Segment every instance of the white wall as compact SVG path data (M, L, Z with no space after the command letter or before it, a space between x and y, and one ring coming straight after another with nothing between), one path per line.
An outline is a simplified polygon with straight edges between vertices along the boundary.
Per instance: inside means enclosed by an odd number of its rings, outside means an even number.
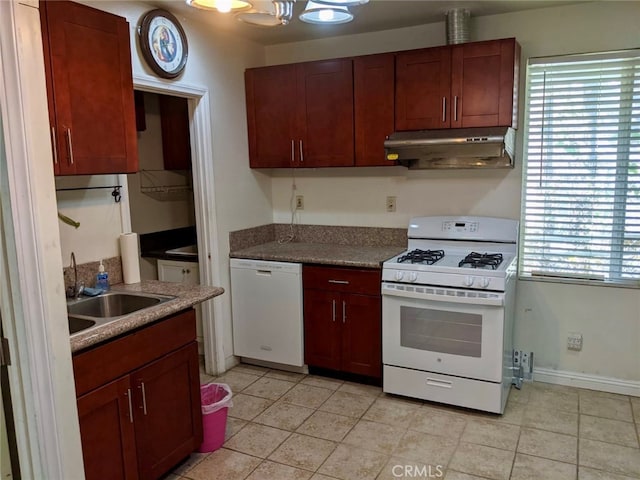
M449 213L500 216L520 218L522 139L523 127L518 132L517 168L509 171L432 171L410 172L400 167L361 169L296 171L297 193L305 196L305 209L300 214L300 223L406 227L411 216ZM536 352L536 366L640 381L640 290L580 286L520 281L518 287L516 337L517 347ZM593 2L569 6L532 10L509 14L472 18L471 40L516 37L521 45L523 67L520 86L523 93L526 61L529 57L640 47L640 2ZM266 47L268 65L442 45L445 38L444 21L440 23L380 32ZM291 180L284 172L275 172L272 181L274 222L287 222ZM565 345L567 332L581 332L584 336L584 350L578 353L568 352ZM397 196L397 213L385 212L385 197L389 195ZM524 95L520 97L520 119L524 112Z
M178 85L195 86L208 89L210 97L213 151L213 158L207 159L214 167L215 210L217 223L217 243L221 258L213 260L213 268L218 270L220 285L228 292L214 301L220 302L223 314L223 331L224 357L229 358L232 354L232 346L229 267L228 256L228 232L272 222L271 193L271 183L268 176L248 169L248 155L244 85L244 71L246 67L264 64L264 48L252 42L230 37L208 26L177 15L186 33L189 46L189 57L184 73L174 81L167 80L166 85ZM130 22L133 76L158 79L145 64L138 47L136 27L144 13L156 7L140 2L97 2L81 2L124 17ZM79 248L85 240L81 234L73 239L73 244L64 249ZM95 248L96 259L107 255ZM113 241L117 244L117 235L113 235Z

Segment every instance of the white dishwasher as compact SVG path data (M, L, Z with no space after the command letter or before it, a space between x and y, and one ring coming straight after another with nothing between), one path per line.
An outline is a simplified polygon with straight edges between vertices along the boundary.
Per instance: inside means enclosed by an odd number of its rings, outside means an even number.
M303 306L302 283L302 264L256 260L230 259L234 354L241 357L301 367L304 363L303 348Z

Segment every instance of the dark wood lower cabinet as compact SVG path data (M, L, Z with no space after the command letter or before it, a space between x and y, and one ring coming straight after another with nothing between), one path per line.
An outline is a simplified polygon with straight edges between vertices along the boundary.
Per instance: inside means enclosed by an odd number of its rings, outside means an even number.
M381 319L380 270L372 270L311 266L305 266L303 272L304 296L304 329L305 363L310 366L339 371L381 379L382 370L381 359Z
M76 388L80 395L77 400L86 480L113 480L126 479L154 480L163 476L175 465L199 447L202 442L202 426L197 345L195 341L195 316L193 311L186 311L125 336L77 354L73 358Z

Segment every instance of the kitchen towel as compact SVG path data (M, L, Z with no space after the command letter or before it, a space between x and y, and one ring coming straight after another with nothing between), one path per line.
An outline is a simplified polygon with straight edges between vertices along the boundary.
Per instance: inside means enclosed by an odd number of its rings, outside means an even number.
M119 241L120 245L123 275L124 283L127 284L139 283L141 279L140 276L139 253L138 246L138 235L135 233L125 233L120 235Z

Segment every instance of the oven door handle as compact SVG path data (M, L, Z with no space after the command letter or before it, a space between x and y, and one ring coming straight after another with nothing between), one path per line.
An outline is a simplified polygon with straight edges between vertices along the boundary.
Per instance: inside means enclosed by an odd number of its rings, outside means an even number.
M396 297L402 297L423 300L451 303L503 307L505 303L503 293L494 292L472 291L443 287L433 287L398 284L383 282L381 292L383 296Z

